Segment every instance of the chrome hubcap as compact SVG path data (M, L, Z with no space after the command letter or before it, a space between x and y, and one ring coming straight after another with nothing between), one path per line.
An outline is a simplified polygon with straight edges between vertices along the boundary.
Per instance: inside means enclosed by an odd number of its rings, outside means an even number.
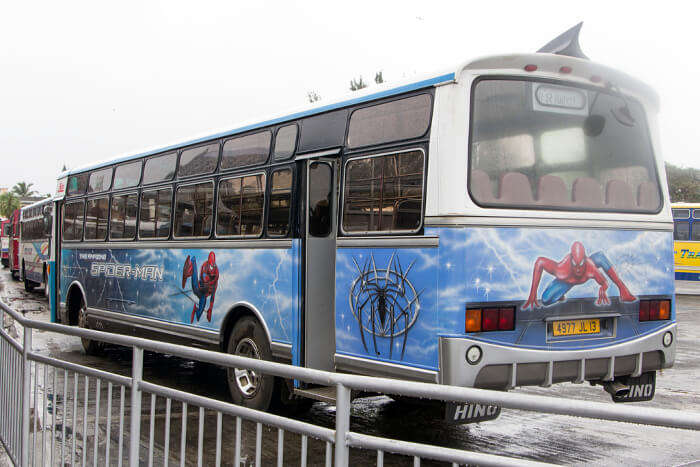
M259 376L255 371L248 369L233 368L233 377L239 391L246 397L251 398L257 393L259 385ZM246 337L240 340L236 346L234 353L236 355L252 358L260 359L260 355L258 347L251 338Z

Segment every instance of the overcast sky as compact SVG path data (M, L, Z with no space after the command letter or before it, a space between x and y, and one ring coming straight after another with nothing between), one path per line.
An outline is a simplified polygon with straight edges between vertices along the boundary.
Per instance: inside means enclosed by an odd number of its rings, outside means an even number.
M43 193L54 191L56 177L64 163L71 167L177 141L212 130L236 127L235 123L277 113L306 104L306 93L313 89L326 99L346 93L350 77L361 75L372 83L375 71L382 70L386 82L418 74L450 70L466 59L494 53L532 52L579 21L584 21L580 43L585 53L593 60L620 69L649 83L661 97L661 142L665 159L677 164L700 167L700 150L697 143L700 101L700 57L698 50L697 20L693 13L669 2L647 7L640 2L526 2L354 1L285 2L131 1L107 2L69 1L3 1L0 20L0 187L9 187L21 180L32 182Z

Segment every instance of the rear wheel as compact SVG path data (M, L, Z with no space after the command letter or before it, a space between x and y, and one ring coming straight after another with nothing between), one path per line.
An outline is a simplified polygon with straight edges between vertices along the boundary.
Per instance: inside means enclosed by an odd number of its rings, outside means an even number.
M22 266L22 273L21 277L23 278L25 291L30 292L34 289L35 283L27 279L26 274L26 272L24 264Z
M86 354L89 355L97 355L102 351L103 345L101 342L90 339L85 338L81 338L81 342ZM78 327L85 329L89 329L87 323L87 308L84 302L81 302L81 307L79 311L78 320Z
M253 370L242 368L227 368L227 380L232 399L236 404L258 410L266 411L270 407L275 387L275 377L271 375L265 375ZM236 323L228 339L227 352L231 354L270 361L272 356L270 346L263 328L255 318L245 316Z

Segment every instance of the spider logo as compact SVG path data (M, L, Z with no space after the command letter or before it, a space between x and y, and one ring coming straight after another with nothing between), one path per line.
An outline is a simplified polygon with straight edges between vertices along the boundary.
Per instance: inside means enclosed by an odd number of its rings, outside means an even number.
M404 271L395 252L393 252L386 268L377 268L373 254L361 267L353 256L353 261L358 271L358 275L353 282L350 289L349 300L350 308L359 325L362 342L365 351L369 350L365 333L371 334L375 354L380 355L377 338L389 338L389 356L392 356L395 339L401 338L401 360L404 356L408 332L418 318L420 307L420 296L424 290L418 292L407 278L409 272L414 265L415 259Z

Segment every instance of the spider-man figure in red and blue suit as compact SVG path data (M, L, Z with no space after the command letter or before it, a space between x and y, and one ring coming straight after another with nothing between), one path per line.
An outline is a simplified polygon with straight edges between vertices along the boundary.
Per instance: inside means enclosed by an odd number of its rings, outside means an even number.
M633 296L619 277L608 259L603 252L597 252L588 257L581 242L577 241L572 244L571 251L558 263L546 257L539 257L535 262L531 287L529 297L521 310L538 308L550 305L558 301L564 301L566 293L574 286L586 283L590 279L595 280L600 286L596 302L598 306L611 304L606 292L609 284L600 270L602 269L619 289L621 300L627 302L635 301L637 297ZM543 270L555 277L542 294L541 302L537 300L537 292Z
M207 313L207 320L211 322L214 301L219 277L219 273L214 252L210 252L208 258L202 265L198 275L196 272L197 268L196 258L188 256L183 267L182 282L182 288L184 289L187 279L191 277L191 283L192 291L199 299L199 303L195 303L192 311L191 320L192 324L196 315L198 322L206 306L207 297L211 296Z

